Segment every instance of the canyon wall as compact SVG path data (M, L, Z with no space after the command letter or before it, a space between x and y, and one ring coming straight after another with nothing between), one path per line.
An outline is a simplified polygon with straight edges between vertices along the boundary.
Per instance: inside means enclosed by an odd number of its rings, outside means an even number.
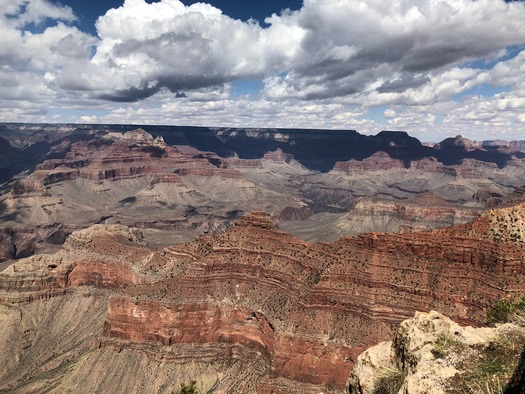
M118 354L126 355L125 367L144 375L145 369L171 368L173 376L162 374L153 380L134 374L135 380L146 379L158 391L167 392L190 378L196 378L202 386L215 392L343 392L357 357L366 347L391 337L401 321L419 311L437 310L462 323L477 325L483 323L486 309L499 298L523 294L525 250L523 246L525 205L487 212L471 224L418 233L394 234L371 233L330 243L307 243L279 230L266 214L258 211L245 216L223 233L200 237L192 243L156 250L147 247L139 231L120 226L99 225L72 234L58 253L19 260L0 273L0 298L17 358L5 372L2 388L44 387L44 376L51 374L58 390L74 376L90 385L96 385L87 374L100 370L100 360L112 353L117 361L106 366L107 376L115 376L124 362ZM81 316L78 323L93 327L84 334L65 326L60 328L83 344L76 353L61 350L67 357L49 359L36 368L31 360L46 358L44 346L35 339L28 347L22 328L12 324L14 316L32 314L37 304L44 312L40 319L46 319L46 308L68 308L85 298L86 308L96 308L98 318L87 324ZM31 318L35 338L53 329ZM138 360L138 353L149 355L134 367L130 360ZM109 388L121 380L103 381L104 387ZM246 371L237 378L233 374L241 365ZM29 371L17 379L15 370ZM91 366L83 373L80 366Z

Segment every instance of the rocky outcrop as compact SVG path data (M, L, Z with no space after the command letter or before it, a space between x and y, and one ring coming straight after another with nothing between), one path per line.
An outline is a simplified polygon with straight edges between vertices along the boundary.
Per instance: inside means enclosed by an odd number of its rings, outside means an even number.
M488 163L494 163L500 168L506 165L507 162L512 159L512 152L517 150L510 150L505 147L493 147L469 140L459 135L452 138L448 138L433 147L435 157L446 165L460 164L465 160L474 159L478 161L482 161Z
M501 202L504 196L499 193L487 190L478 190L473 196L473 200L478 203L482 204L487 207L492 208L498 206Z
M123 134L112 132L98 138L88 138L71 144L66 150L65 157L60 159L49 159L38 165L33 175L47 185L79 178L96 180L129 178L152 175L157 179L163 175L168 176L175 171L182 175L192 175L207 176L222 175L226 177L233 176L238 177L238 173L227 169L221 174L221 169L214 164L221 161L214 155L194 155L193 152L183 153L176 148L166 144L161 136L156 138L142 129L136 129Z
M484 176L488 172L493 172L497 171L497 167L496 163L484 162L479 160L471 159L463 159L460 165L452 166L454 169L457 175L466 178L479 178Z
M452 168L446 166L433 157L425 158L419 160L410 162L410 169L420 170L425 172L436 173L441 173L456 176L456 171Z
M494 328L483 328L463 327L441 314L433 311L428 313L417 312L414 317L401 323L392 341L380 343L368 349L361 354L349 379L349 393L354 394L370 394L382 392L411 394L428 393L442 394L449 393L458 393L499 392L516 370L519 377L520 355L525 344L525 328L511 324L501 325ZM522 385L516 392L524 389Z
M51 225L39 226L35 226L29 229L24 229L7 227L0 230L0 262L12 259L17 259L29 256L35 253L44 253L47 249L55 247L63 243L70 231L65 227L60 224L56 223Z
M280 162L285 163L290 163L294 158L294 156L290 154L286 154L282 149L278 149L273 152L268 152L264 154L263 159L265 160L269 160L278 163Z
M313 212L311 211L309 207L305 206L306 207L287 207L282 210L279 214L275 216L275 220L280 221L303 221L307 219L312 216Z
M35 197L41 197L50 196L46 189L45 183L37 179L30 179L24 179L16 182L11 189L10 194L10 198L14 198Z
M519 141L510 141L508 145L509 147L513 149L521 152L525 152L525 141L521 140Z
M380 152L375 153L369 157L362 160L363 161L352 160L345 162L337 162L334 167L335 170L342 171L381 171L393 169L403 169L406 167L404 162L398 159L394 159L385 152Z
M382 202L375 200L360 199L353 210L351 219L355 222L361 220L364 224L367 221L378 223L388 223L382 225L387 227L389 231L398 231L411 229L413 231L436 228L441 228L472 221L481 214L480 210L455 206L449 203L442 198L432 193L423 193L418 196L407 201L397 202Z
M477 202L489 208L492 208L500 206L510 206L519 204L525 200L525 186L515 188L511 193L505 195L487 190L479 190L474 194L473 199Z
M144 280L142 276L134 270L130 262L140 261L151 253L143 246L145 245L140 233L133 229L116 225L96 225L90 228L74 232L66 240L61 251L53 255L36 255L9 266L0 275L0 304L27 302L28 300L45 298L57 294L63 294L62 290L82 286L93 286L99 288L116 288L130 284L139 283Z

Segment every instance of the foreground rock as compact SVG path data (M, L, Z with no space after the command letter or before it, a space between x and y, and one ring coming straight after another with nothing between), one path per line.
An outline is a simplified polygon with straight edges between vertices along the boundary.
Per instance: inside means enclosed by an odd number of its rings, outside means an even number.
M523 371L519 369L521 363L520 356L525 347L525 328L512 324L499 325L494 328L484 327L480 328L462 327L447 317L433 311L428 313L416 312L415 317L401 323L392 341L383 342L368 349L359 356L357 363L349 379L349 390L350 394L398 393L409 394L430 393L435 394L458 393L477 393L502 392L502 388L507 386L507 392L521 393L524 387L520 382L523 377ZM517 385L507 383L512 379L517 381Z

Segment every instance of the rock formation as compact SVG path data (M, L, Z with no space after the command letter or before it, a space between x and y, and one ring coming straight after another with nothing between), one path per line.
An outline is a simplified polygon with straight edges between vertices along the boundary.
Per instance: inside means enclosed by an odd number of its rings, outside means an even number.
M368 346L391 337L401 322L418 311L437 310L464 324L479 325L484 321L485 310L501 297L521 295L524 291L525 268L524 231L525 205L487 212L470 224L420 233L392 234L372 233L328 243L309 244L279 230L267 214L258 212L246 215L224 232L200 237L191 243L155 250L148 248L140 232L120 225L100 225L70 234L61 251L53 255L39 255L20 260L0 273L0 302L4 311L0 321L4 335L0 344L9 352L0 352L2 390L35 391L73 389L114 391L125 390L169 392L183 382L196 379L204 392L343 392L357 357ZM69 338L63 344L55 338L59 332ZM61 313L57 322L53 324L51 314Z
M354 394L371 394L383 392L411 394L428 393L439 394L462 393L501 392L511 378L518 381L517 385L512 383L505 392L522 392L524 386L518 386L524 372L518 368L521 364L521 353L525 346L525 328L512 324L499 325L494 328L485 327L479 328L463 327L439 313L433 311L428 313L417 312L413 318L402 322L396 332L392 341L383 342L368 349L361 354L349 378L349 393Z
M488 208L524 201L514 191L525 185L525 162L521 153L508 145L477 144L458 137L432 147L426 146L403 132L383 131L374 136L364 136L352 131L178 128L145 126L147 131L130 126L24 125L0 125L9 142L0 154L0 168L7 177L0 196L0 228L6 233L30 234L33 230L60 224L66 233L98 223L118 223L142 228L152 244L167 245L167 238L190 241L196 235L228 227L242 213L260 209L266 211L287 231L308 241L334 241L342 236L374 231L404 232L443 227L470 221ZM54 249L40 230L35 237L26 237L23 245L15 238L0 243L0 260L27 256L14 249L27 251ZM14 178L14 171L28 170ZM439 200L447 204L432 205Z

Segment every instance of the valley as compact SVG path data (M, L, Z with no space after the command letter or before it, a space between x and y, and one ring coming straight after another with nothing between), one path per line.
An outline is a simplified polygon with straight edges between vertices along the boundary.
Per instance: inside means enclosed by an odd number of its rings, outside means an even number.
M4 162L1 173L7 174L20 169L20 161L26 164L26 169L3 184L0 199L0 260L29 256L36 251L55 250L69 232L97 223L120 224L142 228L151 244L161 246L192 240L196 235L222 230L243 214L262 209L278 222L281 228L308 241L334 241L341 237L375 231L402 232L443 227L471 221L487 208L524 201L520 187L525 186L524 154L517 142L492 146L488 142L477 144L459 137L445 141L431 148L402 132L382 132L375 136L364 136L352 131L344 132L281 130L250 130L150 127L152 134L142 129L111 131L109 126L81 126L26 125L17 131L16 124L4 124L3 128L11 142L10 148L20 159ZM305 149L322 135L332 143L331 136L341 143L330 145L315 142L316 150ZM34 146L45 143L49 148L39 157L34 155ZM191 145L172 145L168 141Z
M0 163L3 179L0 209L0 325L5 334L0 338L1 392L170 392L195 379L200 392L229 393L347 393L349 378L360 354L370 346L392 339L402 322L418 312L438 311L461 325L483 326L487 310L500 299L524 295L525 227L525 150L519 142L472 142L459 136L431 145L422 143L403 132L383 132L367 137L354 131L222 129L153 127L3 124L7 147Z

